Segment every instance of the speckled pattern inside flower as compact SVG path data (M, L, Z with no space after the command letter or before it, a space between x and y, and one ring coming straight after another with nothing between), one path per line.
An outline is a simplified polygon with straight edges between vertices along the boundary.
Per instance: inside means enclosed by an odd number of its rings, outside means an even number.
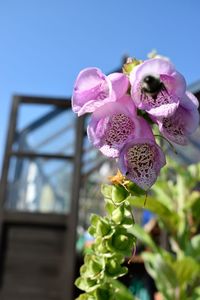
M104 139L104 143L110 146L110 147L114 145L120 144L127 140L127 139L131 133L132 134L135 128L133 121L127 116L121 113L119 114L113 115L109 122L107 130L105 133Z
M126 157L127 158L127 162L128 168L127 175L131 175L140 179L143 181L147 179L148 181L154 163L156 151L155 147L146 143L143 144L135 145L128 149Z

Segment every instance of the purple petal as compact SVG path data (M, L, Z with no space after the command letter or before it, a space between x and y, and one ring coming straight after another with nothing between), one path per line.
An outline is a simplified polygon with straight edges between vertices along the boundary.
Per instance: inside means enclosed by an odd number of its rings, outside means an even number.
M168 90L169 94L176 95L177 97L181 97L185 94L186 88L186 83L185 79L179 72L175 71L169 75L165 74L160 74L160 79L163 83L167 90Z
M108 77L104 75L100 69L96 68L88 68L81 71L78 76L76 80L73 92L72 99L72 108L75 113L78 113L79 116L89 112L93 112L97 108L108 102L116 100L112 96L112 87L111 82Z
M112 84L112 88L114 93L115 93L115 98L118 99L125 95L128 89L129 85L129 80L127 76L125 74L121 73L111 73L108 77Z
M153 116L160 117L166 117L172 115L178 107L181 98L185 93L186 85L184 77L179 73L175 69L171 62L168 60L160 58L157 58L148 60L134 68L130 75L131 91L131 96L137 107L141 109L146 111ZM155 83L157 83L157 87L152 90L150 83L146 81L149 77L153 78Z
M145 138L137 138L130 142L125 145L120 154L119 159L119 168L123 175L135 183L144 190L148 190L155 182L159 174L160 170L166 163L165 156L160 147L156 144L154 140L149 139Z
M134 68L130 75L130 82L132 86L133 84L134 86L135 82L141 81L145 76L152 75L156 77L159 77L161 73L162 74L170 75L171 74L175 71L175 69L172 63L168 60L160 58L156 58L154 59L150 59L145 61L141 64Z
M158 119L158 123L160 131L165 137L171 141L181 145L183 145L187 144L188 140L188 136L192 134L197 128L199 124L199 113L197 109L189 109L192 107L187 108L180 105L172 117L164 118L160 121Z
M126 107L127 111L128 109L130 113L134 116L138 115L137 114L136 106L135 105L131 97L127 94L122 97L118 99L117 100L116 102L121 104L122 106Z
M108 103L103 106L95 111L92 115L91 120L88 126L88 137L91 142L96 147L105 155L109 157L118 157L120 151L126 142L136 137L144 135L149 137L149 138L153 139L153 135L150 127L146 121L143 118L137 117L134 104L130 96L124 96L118 101L114 103Z
M198 109L199 105L199 101L198 100L191 92L187 91L186 90L185 96L181 99L181 103L180 104L184 107L189 110L194 110Z
M146 111L149 113L149 114L155 117L160 118L164 117L168 117L174 114L179 105L179 101L178 103L162 104L164 105L154 108L152 108Z

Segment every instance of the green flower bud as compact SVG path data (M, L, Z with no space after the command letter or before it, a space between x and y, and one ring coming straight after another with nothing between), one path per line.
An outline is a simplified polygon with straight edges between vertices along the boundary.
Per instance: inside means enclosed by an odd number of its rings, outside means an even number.
M87 278L80 277L76 279L75 284L79 289L84 290L87 292L89 292L96 289L98 286L97 282L96 280L92 280L88 278Z
M118 207L113 211L112 215L112 219L116 224L120 224L123 220L124 216L124 206L120 206Z
M88 271L91 272L92 278L94 275L98 275L102 270L102 264L96 259L91 258L94 259L90 261L88 267Z
M121 266L119 262L118 261L114 259L111 259L107 261L105 271L107 276L110 276L116 278L120 276L122 276L127 273L127 268Z
M113 250L124 255L130 256L135 240L134 236L132 234L128 233L126 229L121 227L122 228L118 228L112 236L112 238L108 240L107 246L112 252Z
M111 276L116 274L118 269L120 266L116 261L112 259L112 261L111 259L108 263L107 261L106 267L106 271L110 276L111 274Z
M96 290L95 297L96 295L95 299L100 300L107 300L111 299L111 294L109 289L107 288L99 288Z
M104 239L103 241L102 237L97 237L95 243L95 251L99 252L100 253L106 253L108 251L105 244Z
M123 250L127 249L128 246L129 248L129 240L128 236L124 235L125 234L122 234L118 235L114 235L112 240L113 242L113 246L119 250Z
M142 63L142 61L140 60L134 59L136 58L132 58L128 57L126 62L123 66L123 73L127 74L128 76L134 68L138 65Z
M119 185L114 185L112 189L112 193L111 196L114 203L120 203L126 199L128 195L128 192L127 191L123 186Z
M98 221L96 227L96 231L98 236L99 235L104 236L108 234L111 228L109 224L103 219L102 219Z

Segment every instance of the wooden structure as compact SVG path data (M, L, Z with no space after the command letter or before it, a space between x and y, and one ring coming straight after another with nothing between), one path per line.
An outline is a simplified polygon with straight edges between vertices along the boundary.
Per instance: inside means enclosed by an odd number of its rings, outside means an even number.
M22 96L14 96L11 113L1 181L0 196L0 300L73 300L74 285L73 287L76 257L75 250L78 204L81 175L81 162L83 143L84 119L75 117L71 125L72 129L69 140L66 140L66 150L74 139L73 153L67 154L61 152L39 151L28 147L25 138L43 125L48 125L54 118L63 114L66 119L72 114L70 99L59 99ZM66 193L68 200L68 208L62 209L62 204L56 212L56 203L49 210L45 203L36 207L32 205L40 192L33 189L35 185L31 185L30 178L21 183L19 178L22 178L25 167L29 170L24 177L31 176L30 162L32 162L32 169L38 170L42 163L55 160L71 166L70 170L65 178L66 185L70 178L70 186ZM31 121L31 114L26 116L27 126L19 128L18 123L20 116L20 109L22 107L30 106L33 111L35 106L42 106L46 112L40 116L36 116L35 120ZM47 188L45 201L49 202L49 197L56 201L56 196L49 192L50 188L46 183ZM25 198L28 187L33 199ZM47 135L51 134L52 127L46 129ZM63 204L63 198L59 195L58 200ZM40 171L40 178L46 176ZM74 117L70 117L69 124ZM43 189L40 199L44 193ZM32 186L32 194L30 191Z

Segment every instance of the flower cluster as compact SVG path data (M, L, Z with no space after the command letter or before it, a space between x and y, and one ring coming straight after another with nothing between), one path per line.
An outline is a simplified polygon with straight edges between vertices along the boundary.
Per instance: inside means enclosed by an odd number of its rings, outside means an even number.
M80 116L86 113L92 113L91 119L87 129L89 141L105 155L112 158L117 158L119 168L122 174L135 183L144 190L148 190L156 180L161 168L165 165L165 156L162 150L156 142L152 129L152 124L157 125L162 136L171 141L181 145L185 145L189 136L195 131L199 124L198 101L195 96L186 90L186 83L184 77L177 71L172 63L168 59L160 57L154 57L143 62L129 59L123 69L123 73L113 73L107 76L98 68L88 68L81 71L76 80L73 92L72 101L72 110Z

